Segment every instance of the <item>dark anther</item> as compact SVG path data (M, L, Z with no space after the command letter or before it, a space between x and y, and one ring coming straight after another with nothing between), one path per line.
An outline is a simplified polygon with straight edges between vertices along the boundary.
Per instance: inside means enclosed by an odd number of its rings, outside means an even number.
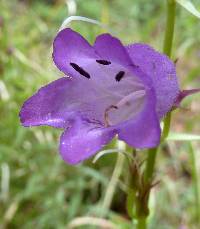
M96 60L97 63L104 65L110 65L112 63L110 61L104 60Z
M124 71L120 71L120 73L119 71L115 77L116 81L120 82L119 81L124 77L125 72Z
M71 66L78 72L82 75L89 79L90 77L89 73L88 73L82 68L81 67L74 63L70 63Z

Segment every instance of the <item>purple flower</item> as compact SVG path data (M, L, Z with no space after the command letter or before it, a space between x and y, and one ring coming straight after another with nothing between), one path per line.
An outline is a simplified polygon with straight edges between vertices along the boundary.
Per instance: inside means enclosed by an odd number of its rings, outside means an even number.
M161 132L159 123L161 118L169 111L171 110L180 93L174 63L166 56L157 52L152 48L145 44L132 44L125 46L116 38L108 34L103 34L97 37L93 47L79 34L70 29L64 29L56 36L53 47L53 59L56 65L66 76L59 79L43 87L35 94L24 103L20 113L21 123L27 127L31 126L46 125L65 129L60 140L60 152L63 159L70 164L75 164L90 157L111 141L114 136L118 135L118 138L124 141L133 147L141 149L154 147L159 144Z

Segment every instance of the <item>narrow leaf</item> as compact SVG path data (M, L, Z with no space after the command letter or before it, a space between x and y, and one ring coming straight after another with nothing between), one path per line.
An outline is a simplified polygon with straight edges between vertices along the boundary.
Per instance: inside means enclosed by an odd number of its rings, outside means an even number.
M105 30L111 32L109 33L114 33L109 27L98 21L93 19L81 16L70 16L66 18L61 25L59 29L60 32L63 29L67 27L71 27L69 26L71 22L76 21L81 21L97 25L105 29Z
M176 0L177 2L178 3L188 11L192 14L200 19L200 11L198 11L190 0Z
M174 133L170 132L166 140L169 141L193 141L197 140L196 141L200 140L200 135L196 135L183 133Z

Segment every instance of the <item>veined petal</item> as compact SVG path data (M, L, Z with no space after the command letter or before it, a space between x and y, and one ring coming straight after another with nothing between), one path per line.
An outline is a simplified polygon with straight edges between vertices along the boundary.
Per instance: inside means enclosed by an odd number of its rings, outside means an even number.
M69 28L66 28L58 33L54 41L53 46L53 59L55 63L59 70L72 77L72 76L76 76L80 77L80 73L76 70L79 67L83 71L87 72L83 68L88 65L91 61L95 63L95 60L98 59L92 46L78 33L77 33ZM76 69L76 64L78 67Z
M22 107L20 113L20 119L22 124L27 127L29 126L46 125L55 127L62 128L66 126L66 118L73 114L72 110L68 111L66 107L65 107L67 100L70 101L70 98L67 98L68 90L73 82L68 78L64 77L53 82L43 87L36 93L25 102ZM69 107L70 105L66 106Z
M98 37L93 47L78 33L70 29L65 29L59 32L54 41L53 57L54 61L58 68L66 74L73 78L76 78L81 80L85 80L85 84L93 84L93 88L98 88L104 93L113 94L118 95L126 93L125 91L132 90L141 86L140 80L135 76L131 75L130 71L128 71L127 66L133 65L132 64L131 60L125 48L118 39L111 36L107 34L102 35ZM106 41L111 43L113 52L115 53L110 52L112 58L106 54L109 54L103 51L109 48L107 47L102 47ZM119 73L123 73L125 77L119 84L120 78L119 80ZM112 62L108 60L112 59Z
M115 105L120 106L119 110L111 113L113 125L117 124L135 116L139 111L143 102L136 99L138 92L136 91L145 91L145 87L149 87L151 79L146 77L144 80L141 76L139 69L132 62L126 49L118 39L108 34L105 34L98 36L93 47L92 47L77 33L69 29L65 29L58 34L54 43L54 52L53 56L55 56L56 50L60 50L59 41L65 48L67 44L70 52L62 54L66 56L61 59L65 59L64 65L68 67L73 68L76 74L73 72L72 76L77 76L76 79L81 80L86 87L90 86L90 90L97 90L93 94L88 91L88 93L93 100L93 107L96 102L96 108L92 110L97 119L105 124L109 124L105 119L108 110ZM120 104L128 99L129 106L121 106ZM62 43L71 37L75 39L70 41L65 45ZM103 99L96 101L96 93L98 93L98 97ZM77 50L81 49L80 56L77 54ZM81 44L77 48L76 40ZM95 55L92 55L92 48L94 49ZM75 49L73 54L70 49ZM84 103L89 103L86 99ZM129 97L134 98L132 101ZM87 55L89 51L90 55ZM79 99L78 95L76 99Z
M60 140L60 152L63 159L70 164L76 164L90 157L108 143L117 134L121 140L136 148L150 148L159 145L161 132L159 124L159 120L178 102L189 93L187 91L181 94L178 85L175 66L166 56L155 51L147 45L139 44L130 45L125 48L120 40L108 34L103 34L97 37L93 47L78 33L68 28L59 32L54 40L53 51L53 58L56 65L61 71L71 78L64 77L53 82L43 87L34 95L25 102L21 110L20 115L21 122L24 126L47 125L65 129Z
M83 121L84 120L77 120L73 125L62 134L60 141L60 153L63 160L70 164L75 164L79 163L84 160L87 159L93 155L111 141L113 137L114 137L116 133L115 130L114 130L107 128L98 128L94 125Z
M172 107L179 93L179 87L178 85L176 71L174 63L165 55L158 52L149 46L145 44L132 44L127 46L127 50L132 60L135 64L139 66L146 75L152 79L153 85L156 92L157 103L156 108L159 118L162 118Z
M103 109L109 105L114 100L108 95L102 95L101 91L99 91L94 88L89 84L84 84L84 81L63 77L43 87L35 94L26 101L22 107L20 114L21 123L25 126L47 125L59 128L66 128L68 125L68 121L73 120L80 116L83 116L89 118L94 122L100 122L103 118Z
M110 61L112 63L118 64L127 67L125 66L133 65L131 58L130 58L126 49L123 45L120 40L114 37L109 34L102 34L97 37L95 42L94 44L94 48L97 53L103 58Z
M106 60L110 61L112 63L107 68L108 75L111 82L113 75L115 76L115 80L118 81L117 78L121 73L125 73L121 77L117 83L112 81L112 84L107 84L112 86L108 87L113 91L119 92L125 96L135 91L139 90L144 89L144 87L152 87L152 81L150 77L146 75L142 74L143 70L140 66L136 65L132 58L131 58L127 49L121 42L118 38L114 37L109 34L102 34L97 37L94 44L94 48L96 52L100 56ZM113 70L112 68L113 65Z

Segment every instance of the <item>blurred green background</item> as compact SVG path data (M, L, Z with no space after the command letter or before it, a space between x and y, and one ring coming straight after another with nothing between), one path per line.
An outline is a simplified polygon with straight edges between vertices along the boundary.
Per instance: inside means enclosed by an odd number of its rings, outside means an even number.
M18 116L20 108L24 101L43 85L63 75L55 67L51 58L52 42L60 26L65 18L72 14L88 17L99 20L108 25L125 44L133 42L146 42L161 51L165 26L165 18L166 6L164 0L75 0L0 0L0 183L0 228L23 229L70 228L69 223L77 217L82 216L100 217L102 213L102 205L105 195L116 160L116 154L106 155L93 164L91 159L75 167L64 164L59 156L58 149L59 137L62 131L47 127L23 128L20 124ZM171 229L175 228L186 229L197 229L199 217L198 213L198 180L200 173L200 142L182 142L170 141L168 145L163 145L157 158L156 179L161 181L153 190L150 206L152 213L150 217L150 229ZM200 87L200 21L178 5L177 10L177 19L173 49L173 59L178 58L177 67L181 88L187 89ZM191 133L200 135L200 106L199 101L200 95L196 94L186 99L183 104L183 109L176 110L173 114L172 130L176 132ZM110 209L106 210L104 216L108 221L102 222L102 226L98 228L107 228L106 223L112 222L118 228L126 229L133 228L132 222L128 217L124 207L125 199L124 181L127 175L127 166L125 162L121 176L121 180L114 188L115 192ZM85 36L91 43L97 35L103 31L100 27L82 22L72 22L71 27ZM199 0L193 0L194 4L200 9ZM89 226L82 226L81 228L97 228Z

